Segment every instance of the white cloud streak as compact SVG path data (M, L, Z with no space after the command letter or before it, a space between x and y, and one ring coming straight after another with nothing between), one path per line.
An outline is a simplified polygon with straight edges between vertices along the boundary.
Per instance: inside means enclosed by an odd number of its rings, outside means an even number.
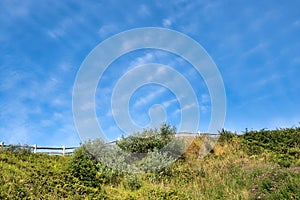
M133 106L136 107L138 107L149 104L151 101L163 94L166 90L165 88L161 88L151 93L146 96L141 98L135 102Z

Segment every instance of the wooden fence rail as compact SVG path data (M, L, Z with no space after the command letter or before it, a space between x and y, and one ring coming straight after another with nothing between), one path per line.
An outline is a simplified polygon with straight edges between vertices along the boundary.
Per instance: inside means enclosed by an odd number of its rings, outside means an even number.
M37 153L52 155L63 155L61 156L69 155L73 154L73 152L77 147L67 147L63 145L62 147L45 147L41 146L41 147L36 145L36 144L32 146L12 145L7 145L3 142L1 142L0 145L0 149L6 149L11 147L14 148L28 149L29 150L36 154Z
M63 156L68 155L72 155L75 149L79 147L67 147L64 145L61 147L49 147L37 146L36 144L32 146L12 145L7 145L3 142L0 142L0 149L6 149L10 147L17 148L25 149L29 149L31 151L36 154L37 153L52 155L59 155ZM200 133L200 132L195 133L191 132L179 132L174 135L178 137L183 136L195 136L193 137L200 136L218 136L219 134ZM117 142L117 141L118 140L114 141L107 142L107 144L113 144Z

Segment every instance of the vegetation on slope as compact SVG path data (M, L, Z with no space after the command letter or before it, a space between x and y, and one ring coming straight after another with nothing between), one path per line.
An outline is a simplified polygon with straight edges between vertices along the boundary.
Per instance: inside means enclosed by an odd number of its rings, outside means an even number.
M85 185L78 179L73 176L69 171L68 167L72 157L49 156L47 155L29 153L29 151L20 150L16 151L4 150L0 152L0 199L79 199L96 197L101 199L104 195L100 188L101 187L89 187Z
M62 157L33 154L26 151L0 151L0 199L135 199L300 199L300 128L292 128L290 129L251 131L241 135L223 130L218 142L211 152L203 158L199 158L199 150L204 141L204 137L196 137L192 144L181 158L167 167L159 170L145 173L129 173L117 171L106 166L86 150L84 145L77 150L73 156ZM122 144L128 151L138 146L132 146L132 141L140 139L135 138L127 139L123 138ZM152 140L141 140L141 142L154 144ZM155 150L155 144L151 150Z

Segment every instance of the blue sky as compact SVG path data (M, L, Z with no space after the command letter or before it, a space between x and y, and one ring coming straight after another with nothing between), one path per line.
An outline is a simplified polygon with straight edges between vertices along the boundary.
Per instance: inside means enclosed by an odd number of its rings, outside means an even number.
M114 34L134 28L149 27L163 27L184 33L202 45L217 65L224 82L227 98L227 110L224 128L240 132L249 129L274 128L298 126L300 121L300 85L299 81L300 67L300 1L189 1L185 0L163 1L67 1L1 0L0 5L0 139L6 143L36 144L53 146L70 145L78 145L80 141L73 121L72 104L72 90L80 65L92 49L101 42ZM169 65L178 70L190 80L196 92L201 117L200 130L206 131L210 117L210 100L208 91L203 80L195 74L187 62L177 57L158 50L141 50L122 56L111 65L103 78L104 88L99 85L96 95L96 109L98 119L108 133L117 132L111 138L119 136L109 108L111 91L120 76L133 66L153 62ZM165 105L165 115L170 122L177 125L179 104L172 93L159 85L153 85L142 87L133 94L130 105L131 116L140 127L149 124L148 110L154 105L161 104Z

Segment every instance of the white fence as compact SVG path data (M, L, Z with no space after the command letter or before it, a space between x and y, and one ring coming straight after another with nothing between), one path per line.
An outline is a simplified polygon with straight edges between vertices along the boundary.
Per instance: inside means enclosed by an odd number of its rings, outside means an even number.
M8 149L12 148L12 149L16 148L21 149L25 149L29 150L34 153L39 153L51 155L60 155L62 156L69 155L73 154L73 152L77 147L67 147L63 145L62 147L45 147L36 145L36 144L32 146L26 145L7 145L3 142L1 142L0 145L0 149Z
M64 145L61 147L47 147L35 145L31 146L27 145L28 146L16 145L7 145L3 142L1 142L0 145L0 149L18 148L21 149L27 149L36 154L37 153L39 153L51 155L59 155L63 156L68 155L72 155L75 149L79 147L67 147ZM214 137L220 135L218 134L213 134L203 133L197 132L199 133L185 132L178 132L177 134L176 132L176 137L188 136L193 137L210 136ZM106 144L113 144L117 142L115 141L111 141Z

